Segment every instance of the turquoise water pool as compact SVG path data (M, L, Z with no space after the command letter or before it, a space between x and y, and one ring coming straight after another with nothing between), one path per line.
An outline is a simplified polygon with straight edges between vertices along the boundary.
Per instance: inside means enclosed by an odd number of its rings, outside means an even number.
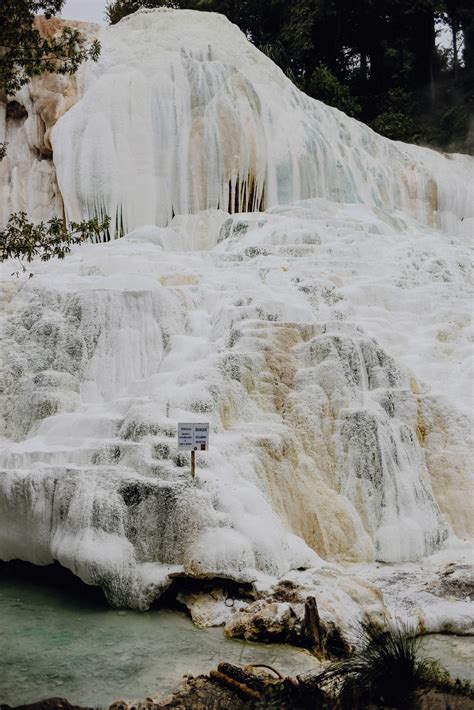
M106 706L118 699L158 698L176 686L185 673L197 674L207 672L222 660L241 663L264 662L286 673L295 673L319 668L317 661L305 651L287 646L256 644L225 639L222 628L198 630L184 612L164 609L141 613L114 610L107 607L99 592L80 585L59 584L41 581L41 573L26 577L13 573L3 574L0 578L0 703L21 704L53 696L61 696L76 704Z
M133 700L150 696L157 699L175 687L185 673L199 674L207 672L222 660L240 663L266 663L289 675L320 668L318 662L306 651L289 646L257 644L225 639L222 628L201 630L195 627L184 612L168 609L159 609L144 613L112 610L107 606L100 591L78 583L73 577L60 572L59 578L52 578L40 568L3 565L0 569L0 703L21 704L53 696L66 697L71 703L106 707L116 699ZM453 675L474 681L474 646L472 637L431 635L423 638L420 643L425 654L440 660Z

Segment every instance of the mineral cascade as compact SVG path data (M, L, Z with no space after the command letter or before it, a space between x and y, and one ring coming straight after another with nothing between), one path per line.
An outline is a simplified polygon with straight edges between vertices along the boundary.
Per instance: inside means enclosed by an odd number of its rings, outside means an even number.
M84 66L75 78L53 76L37 79L14 98L21 111L6 106L1 128L10 148L0 168L2 219L22 208L35 220L57 213L73 221L106 214L112 217L111 242L77 247L65 261L33 264L34 279L12 279L10 263L3 266L3 427L0 454L0 559L23 559L42 566L57 560L87 583L101 586L112 604L145 609L178 577L229 579L266 589L288 574L294 583L326 596L326 613L347 615L348 599L363 612L374 602L376 586L390 588L390 572L376 573L376 563L391 563L384 570L404 570L413 584L412 606L430 629L472 630L470 604L422 591L425 569L433 574L448 562L464 562L473 532L471 456L470 321L471 297L468 240L474 225L473 159L389 141L344 114L304 95L223 16L189 11L142 11L99 33L103 49L98 63ZM188 455L177 452L176 431L178 421L210 421L210 451L198 456L196 480L190 478ZM355 563L360 585L347 578L347 563ZM440 600L428 622L428 607Z

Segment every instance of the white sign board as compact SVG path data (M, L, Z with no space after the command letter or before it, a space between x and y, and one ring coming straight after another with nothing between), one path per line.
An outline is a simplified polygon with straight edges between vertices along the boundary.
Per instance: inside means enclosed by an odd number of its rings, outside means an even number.
M203 451L207 451L209 447L209 423L178 423L178 450Z
M178 450L193 450L194 446L194 424L180 423L178 425Z

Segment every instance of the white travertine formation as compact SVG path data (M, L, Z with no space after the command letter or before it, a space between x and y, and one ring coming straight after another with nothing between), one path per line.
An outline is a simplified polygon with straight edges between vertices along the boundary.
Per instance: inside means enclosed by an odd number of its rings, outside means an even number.
M35 221L63 215L63 202L57 182L51 142L51 130L61 116L78 101L80 92L76 76L66 76L58 74L45 74L35 78L13 97L6 97L0 92L0 142L7 142L6 156L0 163L0 224L4 224L12 212L24 211ZM56 18L48 20L39 15L35 20L36 27L44 37L54 36L64 28L64 22ZM80 30L83 36L91 38L98 32L100 26L88 23L69 22L67 23Z
M470 420L470 313L472 293L466 235L472 222L471 157L449 156L385 140L361 124L299 93L275 66L222 17L189 12L143 11L100 33L103 49L99 64L86 66L77 80L79 100L57 122L52 132L51 180L43 190L3 185L38 218L56 170L65 212L70 220L109 212L122 239L78 248L62 263L35 264L31 281L11 280L11 265L4 265L3 436L0 452L0 559L21 558L41 565L57 560L87 582L101 585L113 604L147 608L177 574L257 582L309 567L311 580L324 561L416 563L444 546L448 537L468 538L473 535ZM210 452L198 456L198 477L192 482L187 457L176 450L176 423L195 420L211 422ZM449 623L435 612L430 631ZM23 176L31 156L26 155L18 170ZM463 607L461 630L468 627Z
M438 550L449 533L472 537L469 455L468 327L471 297L464 240L423 228L402 214L312 199L265 213L227 216L217 213L177 219L168 228L148 227L109 243L79 247L63 263L35 264L35 278L23 283L11 280L7 266L4 288L7 299L3 406L6 438L2 452L0 557L21 558L44 564L56 559L86 581L102 585L113 603L145 607L169 584L172 573L253 581L264 575L278 577L290 569L319 566L322 558L341 561L415 561ZM198 477L191 481L188 457L176 451L176 422L207 420L211 422L211 449L198 457ZM461 363L453 379L453 356Z
M221 14L163 9L143 10L98 33L103 48L98 63L88 62L73 79L47 77L22 90L18 100L29 111L25 126L6 123L7 139L12 142L10 163L3 167L13 210L22 205L35 217L42 217L48 204L59 212L56 173L67 219L77 220L107 213L113 218L113 232L124 234L144 224L167 225L174 216L213 208L233 212L263 209L311 197L404 210L427 225L470 234L473 224L472 157L450 156L384 139L360 123L298 91L282 72ZM52 162L41 148L43 140L35 137L39 130L53 150ZM83 31L91 37L98 27L85 24ZM9 213L5 202L1 219Z

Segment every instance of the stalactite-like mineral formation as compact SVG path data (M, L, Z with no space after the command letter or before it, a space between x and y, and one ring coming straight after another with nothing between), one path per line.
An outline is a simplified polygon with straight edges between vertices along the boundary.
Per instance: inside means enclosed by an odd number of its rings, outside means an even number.
M466 238L473 224L472 157L443 155L384 139L365 126L299 92L280 71L222 16L162 10L142 11L101 32L102 53L98 64L83 67L75 79L44 78L23 89L5 115L6 136L14 148L2 170L5 214L23 206L37 219L50 210L75 220L108 213L112 219L112 242L82 246L63 262L34 265L34 279L14 281L6 264L4 279L3 439L0 452L0 557L44 564L57 560L88 583L101 585L111 603L146 609L176 577L225 578L262 587L297 569L310 594L318 573L337 580L334 562L424 564L423 560L457 539L472 537L472 481L469 477L469 324L471 296ZM190 478L186 456L176 451L177 422L210 421L211 451L199 456L196 481ZM320 586L329 601L317 603L337 614L337 582ZM457 616L452 607L432 617L431 631ZM372 604L362 585L349 585L360 607ZM466 610L460 603L461 626L467 629Z

